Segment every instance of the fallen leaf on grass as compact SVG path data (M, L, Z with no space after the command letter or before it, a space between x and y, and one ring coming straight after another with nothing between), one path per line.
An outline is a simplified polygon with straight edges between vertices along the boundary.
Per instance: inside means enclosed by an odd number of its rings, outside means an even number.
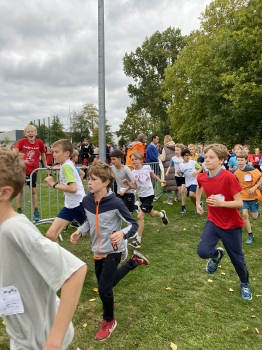
M225 275L225 272L222 272L221 275Z
M253 312L254 310L255 309L251 308L250 311Z
M255 315L251 315L251 318L255 318L256 316Z
M171 287L167 287L164 289L168 290L171 290Z
M186 228L182 229L185 231L186 231Z
M256 333L259 334L259 332L258 328L255 328Z
M94 299L89 299L89 302L92 302L96 300L96 298L92 298Z
M247 332L248 330L248 326L244 329L242 329L243 332Z
M94 293L95 292L98 292L98 288L94 287L96 288L93 288Z
M219 314L219 312L215 310L212 310L213 313L215 313Z
M262 297L262 295L255 295L258 297Z
M231 288L229 288L229 292L233 292L235 291Z
M208 279L208 283L209 281L210 283L214 281L212 279Z
M223 266L220 265L217 267L221 268Z
M87 323L84 323L82 327L85 328L87 327Z
M171 342L170 344L170 348L173 350L177 350L177 345Z

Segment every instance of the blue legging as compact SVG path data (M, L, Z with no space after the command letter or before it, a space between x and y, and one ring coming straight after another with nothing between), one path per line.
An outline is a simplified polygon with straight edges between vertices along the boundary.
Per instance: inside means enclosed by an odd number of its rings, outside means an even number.
M221 239L229 257L242 283L248 283L248 272L244 258L244 255L242 251L242 229L238 228L225 230L220 228L210 221L207 221L206 225L202 233L201 239L197 249L197 252L200 257L204 259L209 258L218 258L218 252L216 248L217 242Z

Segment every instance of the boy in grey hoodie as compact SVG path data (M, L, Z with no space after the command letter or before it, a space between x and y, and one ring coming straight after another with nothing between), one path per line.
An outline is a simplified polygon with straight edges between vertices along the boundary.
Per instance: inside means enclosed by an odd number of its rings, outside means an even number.
M82 237L87 235L89 231L94 255L95 267L95 271L98 283L98 287L100 298L103 304L103 320L102 325L95 338L97 340L104 340L108 338L116 327L117 323L114 317L114 305L113 288L122 278L139 265L148 265L148 260L140 253L135 251L129 260L118 268L125 245L124 240L135 235L137 231L138 225L122 201L111 191L111 187L115 178L114 172L109 165L100 161L96 161L88 170L88 179L89 195L83 198L83 205L87 219L71 236L70 240L74 245ZM127 224L126 228L121 228L123 219Z

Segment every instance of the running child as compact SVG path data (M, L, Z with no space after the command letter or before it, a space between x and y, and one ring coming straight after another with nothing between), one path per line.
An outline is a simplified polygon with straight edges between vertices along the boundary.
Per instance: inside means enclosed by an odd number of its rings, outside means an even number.
M248 153L244 150L238 152L236 156L239 167L234 173L234 175L240 184L242 188L240 193L243 201L242 214L248 234L248 239L247 237L246 243L253 243L254 239L249 218L248 209L251 213L252 219L256 220L259 216L259 210L258 199L261 198L261 193L259 187L262 183L262 175L260 171L248 165L247 166L248 157Z
M154 189L151 181L151 177L155 178L155 179L161 183L165 183L165 180L162 180L156 175L154 173L150 166L151 165L143 165L143 161L144 157L142 153L136 151L130 155L134 169L132 173L135 179L137 189L137 193L141 202L140 209L137 216L138 222L138 232L136 238L129 245L135 248L141 248L141 243L142 235L144 228L144 217L146 213L149 213L151 217L160 217L165 225L169 224L168 223L168 219L165 210L161 210L160 212L153 210ZM127 185L132 188L134 188L133 184L127 181L126 180Z
M6 324L6 331L10 338L10 349L41 349L45 350L54 349L66 350L74 337L74 331L71 321L80 296L87 268L83 262L67 251L44 237L33 223L29 221L27 217L14 211L11 202L21 190L25 182L26 176L26 165L18 150L11 151L7 148L0 148L0 169L1 173L0 182L0 277L0 315ZM61 288L60 303L56 294ZM13 299L8 299L12 295Z
M244 205L240 193L242 189L240 185L232 173L226 170L221 168L222 165L227 156L227 148L221 144L213 144L206 147L204 151L206 167L208 171L198 175L197 179L198 183L196 197L197 210L200 215L203 215L204 211L200 203L201 196L203 189L206 195L206 201L208 205L208 219L202 234L197 250L198 255L204 259L209 258L206 268L207 273L212 274L216 271L221 260L225 254L226 250L239 277L241 293L242 298L248 300L252 299L251 289L249 281L249 275L242 250L242 228L244 225L244 221L241 217L238 210ZM215 248L220 238L223 243L225 250L223 248Z
M180 164L184 163L183 162L183 158L181 157L181 153L184 149L185 148L183 144L176 144L175 147L175 156L171 157L170 164L165 174L167 177L172 166L173 167L175 168L175 177L179 193L181 196L182 205L180 213L184 214L185 212L186 214L186 206L185 208L186 200L186 189L185 178L184 176L179 176L178 172ZM181 175L181 171L180 174Z
M59 175L60 183L54 181L53 176L48 176L44 179L50 187L64 192L65 200L64 208L60 211L45 236L53 241L58 243L58 236L69 223L74 220L81 224L85 221L86 218L82 204L82 200L85 194L82 182L78 173L73 163L70 159L72 157L73 149L73 144L68 140L63 139L56 141L53 145L53 155L56 163L60 163L60 171Z
M124 241L135 234L138 226L121 199L117 198L115 194L111 189L115 176L111 167L107 164L97 160L88 170L88 180L89 194L83 200L83 204L87 219L71 236L70 240L74 245L82 237L90 233L92 248L94 254L95 272L98 283L98 290L103 306L103 318L102 325L95 337L96 340L105 340L111 335L117 324L114 314L114 302L113 287L131 271L139 265L148 265L148 261L140 252L135 251L130 259L118 268L118 266L121 261L125 245ZM126 227L122 229L122 219L127 223Z
M36 139L37 133L37 128L33 125L27 125L24 130L25 137L19 141L15 147L20 152L24 154L24 159L26 163L26 177L28 186L30 187L30 176L33 172L32 179L32 195L34 210L34 221L39 221L40 219L39 215L37 193L36 188L37 174L36 169L39 168L40 156L43 162L44 167L49 169L50 167L47 165L45 152L46 152L44 144L42 140ZM17 208L17 212L21 214L22 212L21 205L22 201L22 197L23 191L21 190L18 194L16 198Z
M202 171L202 167L194 160L190 159L191 155L190 151L188 149L184 149L181 153L181 157L183 158L183 163L179 164L177 172L178 176L183 177L184 175L185 180L186 192L189 197L194 205L196 205L196 196L197 180L196 178L198 174ZM181 213L186 213L186 209L184 204L184 208L181 209ZM184 185L182 189L183 191L184 189Z
M125 204L130 212L132 213L135 209L135 190L130 188L127 184L122 181L126 179L129 182L133 182L136 187L135 180L133 175L129 167L125 165L122 164L122 160L124 155L122 151L118 150L113 150L110 155L112 169L114 173L116 178L117 190L117 196L122 199Z

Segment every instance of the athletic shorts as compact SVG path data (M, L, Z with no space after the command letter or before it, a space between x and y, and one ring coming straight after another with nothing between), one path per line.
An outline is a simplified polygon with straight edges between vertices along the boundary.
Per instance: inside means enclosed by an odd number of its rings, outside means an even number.
M184 183L185 185L185 178L184 177L176 176L175 176L177 187L179 187L183 185Z
M32 188L35 188L36 187L37 173L35 173L37 172L33 173L32 178ZM26 182L29 187L30 187L30 174L28 175L26 175Z
M191 192L196 193L197 185L191 185L185 188L187 188L187 196L189 196L189 192Z
M151 213L149 212L153 209L153 205L152 204L154 199L154 195L150 195L152 196L144 197L139 197L140 201L141 201L141 205L140 206L141 210L145 213Z
M117 195L118 198L121 198L127 207L130 213L131 211L131 213L135 210L134 205L135 201L135 197L134 193L126 193L122 196L118 194Z
M254 213L258 212L259 208L258 207L258 200L254 200L246 201L248 200L243 200L243 205L241 209L243 210L244 209L248 209L253 213Z
M86 218L84 210L82 203L80 203L80 205L74 208L68 208L64 207L58 214L57 217L67 221L70 222L74 220L75 220L81 224L81 226L86 219Z

